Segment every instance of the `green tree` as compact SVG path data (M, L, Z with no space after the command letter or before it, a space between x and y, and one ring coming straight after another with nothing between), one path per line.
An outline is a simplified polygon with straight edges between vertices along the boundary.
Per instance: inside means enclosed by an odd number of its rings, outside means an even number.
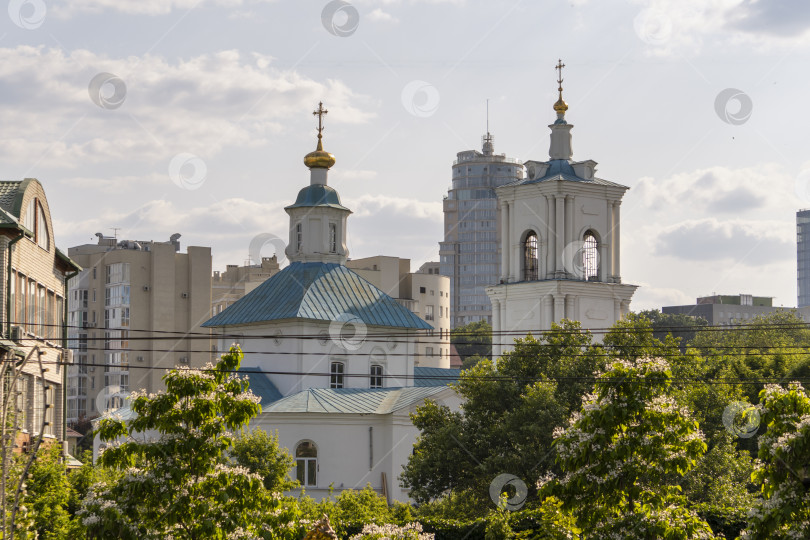
M104 466L121 470L124 474L116 480L92 486L82 508L83 523L96 538L112 533L118 538L149 539L172 537L178 539L273 538L295 537L301 532L295 527L285 525L296 520L293 508L281 506L279 498L264 488L262 477L243 468L226 465L226 452L233 446L234 436L229 432L241 429L260 412L259 399L249 391L247 381L234 374L242 360L242 352L234 346L216 365L209 364L202 369L176 368L163 377L167 390L154 395L135 394L130 397L130 407L137 416L128 422L116 417L105 417L99 422L97 434L108 445L98 460Z
M671 390L672 376L669 365L664 359L643 359L613 360L609 368L599 376L592 393L584 397L581 411L571 416L568 427L556 428L554 444L562 474L557 480L542 479L541 484L546 483L545 493L556 495L577 519L579 526L594 538L657 538L678 539L714 537L709 525L686 507L675 482L693 467L706 450L701 431L687 410L676 401Z
M422 503L443 496L447 491L466 492L482 516L493 503L489 499L489 484L501 473L515 474L526 483L531 494L535 492L534 479L554 465L551 456L551 429L562 424L571 412L579 406L581 394L590 386L589 376L604 362L599 348L590 347L591 337L577 322L564 321L536 339L532 336L515 340L514 349L495 361L485 360L464 373L454 388L464 400L461 412L428 401L412 415L413 424L421 431L413 451L401 477L403 484L411 489L411 497Z
M761 392L760 399L764 422L767 427L766 433L759 438L759 460L751 479L761 486L762 499L757 502L749 514L749 526L740 538L747 539L790 539L810 537L810 460L810 396L799 383L794 382L786 389L776 385L769 385Z
M651 310L641 311L639 315L649 320L652 327L654 337L663 343L667 335L671 334L674 338L678 339L682 351L685 351L687 345L691 343L702 327L708 326L708 321L702 317L683 314L665 314L658 310Z
M456 327L451 330L451 344L455 346L457 352L463 362L474 356L482 358L490 358L492 353L492 326L484 320Z
M247 468L251 472L262 476L265 488L271 491L282 493L295 487L297 483L290 479L289 473L294 464L294 459L285 448L279 446L277 433L269 434L263 430L258 428L251 431L244 431L235 439L230 455L235 463Z

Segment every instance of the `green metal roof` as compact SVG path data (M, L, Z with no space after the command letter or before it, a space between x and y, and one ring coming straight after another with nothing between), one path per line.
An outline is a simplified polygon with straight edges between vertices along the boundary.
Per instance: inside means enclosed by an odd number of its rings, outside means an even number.
M308 207L323 206L351 211L342 205L338 194L336 190L328 185L316 184L312 184L301 189L299 192L295 203L285 208L285 209L301 207Z
M613 186L626 188L626 186L606 180L595 177L591 179L582 178L576 174L569 160L558 159L548 161L549 166L545 173L542 177L532 179L527 177L504 185L514 186L559 180L609 186Z
M417 367L414 368L414 386L419 387L431 387L438 386L443 387L457 382L459 378L461 370L453 368Z
M247 377L250 391L251 391L260 398L260 403L263 407L277 401L283 397L281 393L270 379L267 374L261 372L261 368L255 367L243 367L238 370L238 375L243 375Z
M294 262L265 281L251 292L204 323L202 327L220 327L290 319L305 319L325 321L352 321L359 319L364 325L417 329L433 329L430 325L392 298L345 266L334 263L308 263Z
M311 388L288 396L263 409L263 413L323 413L346 414L388 414L420 402L445 390L441 385L431 387L411 387L383 389L359 389L347 388L337 389Z

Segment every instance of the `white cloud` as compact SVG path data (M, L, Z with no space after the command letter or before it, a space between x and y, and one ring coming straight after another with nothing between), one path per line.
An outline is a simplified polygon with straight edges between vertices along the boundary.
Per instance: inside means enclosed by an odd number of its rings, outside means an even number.
M398 19L392 15L384 11L380 8L376 8L367 15L369 20L374 22L378 22L399 23Z
M128 14L154 16L168 14L176 10L183 11L209 6L216 6L228 8L238 8L242 6L260 3L270 3L275 0L61 0L52 6L52 12L61 17L67 17L79 13L98 13L106 11L116 11Z
M373 117L365 97L356 94L339 80L316 81L296 72L272 67L273 57L258 54L246 55L230 50L170 62L159 56L112 58L85 50L74 51L69 56L58 50L41 47L20 46L0 49L0 77L4 82L0 97L5 105L0 110L0 121L4 125L26 126L25 130L6 131L0 147L0 158L23 169L36 165L72 168L97 163L112 163L131 160L154 162L156 168L163 170L171 157L180 152L191 152L204 159L218 153L225 147L261 147L285 131L285 123L291 118L307 118L314 104L323 98L332 108L329 119L333 123L364 123ZM114 74L126 84L126 93L120 108L106 109L93 103L87 89L92 78L103 72ZM101 86L102 92L112 92L112 85Z

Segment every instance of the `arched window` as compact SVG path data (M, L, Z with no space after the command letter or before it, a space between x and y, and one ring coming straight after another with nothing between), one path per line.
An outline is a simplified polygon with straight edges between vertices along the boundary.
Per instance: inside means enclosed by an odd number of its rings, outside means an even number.
M330 388L344 388L344 364L341 362L332 362L330 366Z
M38 204L38 217L36 229L36 238L37 244L45 250L49 250L50 246L50 238L47 225L47 222L42 204Z
M23 220L23 225L33 233L35 228L36 212L36 199L32 198L29 202Z
M317 461L317 447L310 441L303 441L297 445L295 452L296 464L296 477L302 486L315 486L317 481L317 474L318 470Z
M380 365L371 365L370 370L370 388L383 388L383 367Z
M330 253L337 253L337 233L336 224L330 222L329 227L329 239Z
M300 222L296 224L296 252L300 254L302 246L303 240L302 229L302 225Z
M599 250L598 241L595 235L592 231L588 230L584 235L583 239L582 258L582 265L585 281L595 281L599 279Z
M529 231L527 234L523 244L523 281L531 281L538 280L538 247L537 236L534 231Z

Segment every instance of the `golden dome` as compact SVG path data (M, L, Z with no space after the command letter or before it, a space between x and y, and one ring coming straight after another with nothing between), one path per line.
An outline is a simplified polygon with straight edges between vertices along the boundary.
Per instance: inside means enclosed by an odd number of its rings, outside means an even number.
M335 164L336 160L333 154L326 152L323 148L321 136L319 132L318 138L318 142L316 150L307 154L304 158L304 164L309 168L322 168L329 169Z
M561 94L558 100L554 105L553 107L555 111L559 114L563 114L568 110L568 106L566 102L563 100Z

